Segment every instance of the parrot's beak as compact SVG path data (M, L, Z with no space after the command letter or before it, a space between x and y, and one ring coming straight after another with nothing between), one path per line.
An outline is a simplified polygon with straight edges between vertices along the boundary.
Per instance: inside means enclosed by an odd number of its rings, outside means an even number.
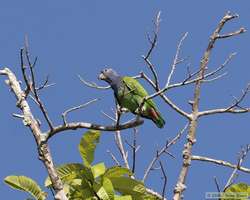
M98 77L99 80L106 80L106 76L102 73L104 72L101 72Z

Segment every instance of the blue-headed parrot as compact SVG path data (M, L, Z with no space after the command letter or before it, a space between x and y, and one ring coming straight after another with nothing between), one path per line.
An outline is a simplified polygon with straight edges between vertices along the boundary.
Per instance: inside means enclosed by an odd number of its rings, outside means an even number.
M114 92L114 95L118 103L121 108L125 108L127 109L134 114L151 120L155 123L157 127L162 128L164 127L165 123L165 122L157 108L157 107L153 100L151 99L146 100L141 108L140 107L144 97L148 96L147 92L141 84L135 79L131 77L127 76L121 76L111 68L107 68L107 69L102 70L98 77L100 80L104 80L105 81L110 85Z

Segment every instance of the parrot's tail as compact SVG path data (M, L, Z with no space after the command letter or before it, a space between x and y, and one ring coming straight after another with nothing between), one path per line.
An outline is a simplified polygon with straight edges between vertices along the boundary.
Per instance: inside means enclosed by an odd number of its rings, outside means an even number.
M155 109L151 109L151 120L155 123L158 128L163 128L165 124L165 120L164 120L159 112L154 110Z

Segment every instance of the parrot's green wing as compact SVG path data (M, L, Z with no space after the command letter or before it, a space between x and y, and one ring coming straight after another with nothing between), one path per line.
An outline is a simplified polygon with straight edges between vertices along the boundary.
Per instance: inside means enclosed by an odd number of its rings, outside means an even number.
M129 94L125 94L122 95L129 96L129 102L127 99L127 108L130 110L135 110L142 102L145 97L149 96L147 92L141 84L135 79L131 77L125 76L122 79L124 84L127 88ZM152 99L149 99L145 102L144 107L145 105L145 110L143 111L142 116L151 119L159 128L163 128L165 122L160 113L158 110L156 105ZM137 105L136 105L130 102L136 102ZM128 95L131 94L133 95Z
M135 79L131 77L125 76L124 75L123 80L124 84L129 88L130 92L143 98L147 96L149 96L147 92L141 84ZM156 106L154 102L150 99L146 101L148 104L154 108L156 108Z

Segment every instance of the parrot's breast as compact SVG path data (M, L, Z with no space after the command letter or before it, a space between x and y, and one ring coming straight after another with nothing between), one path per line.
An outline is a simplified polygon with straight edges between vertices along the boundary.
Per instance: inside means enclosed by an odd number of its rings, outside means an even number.
M127 87L121 86L115 95L120 106L124 108L126 108L131 112L135 113L140 104L141 101L141 97L137 96L139 95L134 95L134 93L126 88Z

